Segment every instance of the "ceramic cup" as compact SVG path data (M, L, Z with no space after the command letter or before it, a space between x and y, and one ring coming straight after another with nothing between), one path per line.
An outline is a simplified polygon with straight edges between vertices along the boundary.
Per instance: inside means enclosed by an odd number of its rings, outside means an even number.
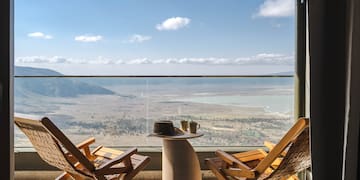
M200 128L200 124L196 123L198 122L192 121L189 123L190 127L190 133L196 133L198 128L199 130Z
M185 131L189 130L188 129L188 121L184 120L182 120L181 123L181 129Z

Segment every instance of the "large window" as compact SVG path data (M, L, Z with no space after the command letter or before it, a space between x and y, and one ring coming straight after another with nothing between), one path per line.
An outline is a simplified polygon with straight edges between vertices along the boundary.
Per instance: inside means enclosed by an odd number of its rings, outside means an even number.
M294 122L293 113L294 25L294 0L261 0L257 1L239 0L185 2L181 0L167 1L130 0L122 1L75 1L15 0L15 112L47 116L74 141L78 142L90 136L95 136L98 143L110 146L160 146L161 140L147 136L152 130L154 120L172 120L177 127L182 119L198 121L201 125L200 131L206 135L191 141L198 146L260 146L264 140L278 141ZM31 145L22 133L16 128L15 133L15 147L27 147Z

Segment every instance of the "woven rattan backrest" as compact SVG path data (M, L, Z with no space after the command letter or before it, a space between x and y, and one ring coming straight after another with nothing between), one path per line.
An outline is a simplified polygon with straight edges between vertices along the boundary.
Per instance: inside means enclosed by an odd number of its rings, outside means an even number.
M311 166L311 158L309 144L309 128L307 127L297 138L290 147L287 153L287 154L282 161L277 169L273 171L273 173L267 178L265 179L281 179L290 176L308 168Z
M39 155L45 162L62 170L69 172L76 172L72 166L65 157L64 154L54 138L51 135L42 125L40 121L32 120L21 118L15 117L15 123L29 139L35 149Z
M36 120L30 119L26 117L15 117L15 123L24 133L29 139L37 152L42 159L51 165L68 172L85 175L83 173L77 171L74 167L68 160L65 155L63 149L65 149L71 154L86 168L90 171L94 170L94 167L86 158L71 142L49 119L45 117L40 120Z

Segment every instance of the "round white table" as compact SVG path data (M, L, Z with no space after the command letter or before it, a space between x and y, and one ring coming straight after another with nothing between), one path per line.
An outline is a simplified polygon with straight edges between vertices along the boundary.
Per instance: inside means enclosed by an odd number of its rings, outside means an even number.
M160 135L155 137L163 138L162 165L162 180L202 180L201 173L200 164L196 153L191 145L186 139L196 138L204 135L199 133L194 134L186 132L183 133L185 134L173 136L166 136Z

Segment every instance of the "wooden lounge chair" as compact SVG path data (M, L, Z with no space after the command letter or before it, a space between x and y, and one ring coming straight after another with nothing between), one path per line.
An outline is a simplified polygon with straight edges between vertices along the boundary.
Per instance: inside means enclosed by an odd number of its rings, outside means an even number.
M253 150L245 152L233 154L229 154L218 149L216 152L217 157L205 159L206 163L210 169L216 176L220 180L227 180L232 178L239 179L272 179L283 180L298 179L295 174L310 167L311 163L309 144L309 126L308 128L309 120L306 118L300 118L295 124L276 145L265 141L265 145L271 150L268 153L262 149Z
M132 148L125 152L100 146L91 151L90 150L89 145L95 142L95 138L90 138L76 146L53 124L49 118L45 117L40 120L33 120L33 118L22 116L15 116L15 123L24 133L30 140L37 152L44 161L57 168L64 171L57 179L97 179L101 180L108 179L122 179L126 180L131 179L149 163L150 159L148 156L144 156L137 154L137 148Z

